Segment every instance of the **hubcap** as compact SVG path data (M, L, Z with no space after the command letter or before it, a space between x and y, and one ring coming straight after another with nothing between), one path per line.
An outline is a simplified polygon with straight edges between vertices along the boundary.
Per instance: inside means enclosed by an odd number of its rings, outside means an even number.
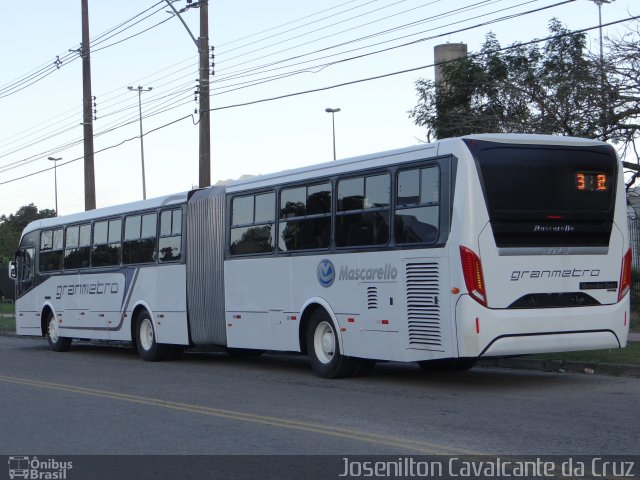
M336 344L335 336L333 328L331 324L323 320L316 328L314 335L314 349L318 360L324 364L330 363L335 354Z
M57 343L59 338L59 333L57 321L56 321L55 317L54 317L50 319L48 327L48 334L50 339L52 343Z
M154 336L153 327L151 323L150 319L146 318L142 320L139 333L140 337L140 342L144 350L149 350L152 348L154 341Z

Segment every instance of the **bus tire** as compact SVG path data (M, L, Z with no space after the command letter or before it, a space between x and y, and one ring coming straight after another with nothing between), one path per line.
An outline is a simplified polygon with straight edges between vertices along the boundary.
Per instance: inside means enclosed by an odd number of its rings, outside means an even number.
M69 350L72 340L71 338L60 336L59 331L58 324L52 312L49 310L45 319L45 324L47 328L47 338L50 349L56 352L65 352Z
M150 314L145 309L137 316L136 327L136 344L139 355L143 360L153 362L166 360L169 354L170 346L157 343L155 332Z
M464 371L471 369L475 366L477 359L473 358L455 358L453 359L441 359L417 362L422 369L427 372L441 372Z
M307 347L309 360L312 368L319 377L326 378L342 378L354 375L358 366L356 360L341 354L337 335L335 328L328 314L325 310L321 308L312 313L307 331Z

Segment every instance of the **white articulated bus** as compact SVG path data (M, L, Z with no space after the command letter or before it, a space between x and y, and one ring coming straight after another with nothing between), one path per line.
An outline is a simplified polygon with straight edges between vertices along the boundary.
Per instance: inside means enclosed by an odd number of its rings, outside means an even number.
M328 378L364 374L378 360L417 362L425 369L467 369L479 358L561 351L625 347L629 328L631 262L622 169L613 148L601 142L583 139L532 135L479 135L447 140L281 172L170 196L33 222L26 227L9 274L16 279L17 334L47 336L53 350L67 350L73 338L133 341L144 360L163 360L190 346L217 345L235 352L285 351L307 353L315 373Z

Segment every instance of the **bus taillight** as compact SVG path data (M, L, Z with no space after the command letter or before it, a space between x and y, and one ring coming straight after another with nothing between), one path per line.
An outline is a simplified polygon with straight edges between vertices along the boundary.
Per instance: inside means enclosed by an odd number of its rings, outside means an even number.
M478 256L471 250L463 246L460 246L460 252L465 283L469 294L483 306L487 306L485 286L483 276L481 262Z
M622 269L620 279L619 295L618 300L619 302L629 290L631 285L632 259L632 251L630 247L623 258L622 265Z

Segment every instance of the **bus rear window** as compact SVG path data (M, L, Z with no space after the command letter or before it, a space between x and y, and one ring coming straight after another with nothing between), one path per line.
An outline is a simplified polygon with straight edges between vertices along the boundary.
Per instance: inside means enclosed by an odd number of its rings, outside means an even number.
M607 146L585 147L565 147L522 145L507 145L488 142L476 142L476 146L470 145L475 157L497 246L604 246L608 245L613 217L615 197L615 181L617 173L617 157Z

